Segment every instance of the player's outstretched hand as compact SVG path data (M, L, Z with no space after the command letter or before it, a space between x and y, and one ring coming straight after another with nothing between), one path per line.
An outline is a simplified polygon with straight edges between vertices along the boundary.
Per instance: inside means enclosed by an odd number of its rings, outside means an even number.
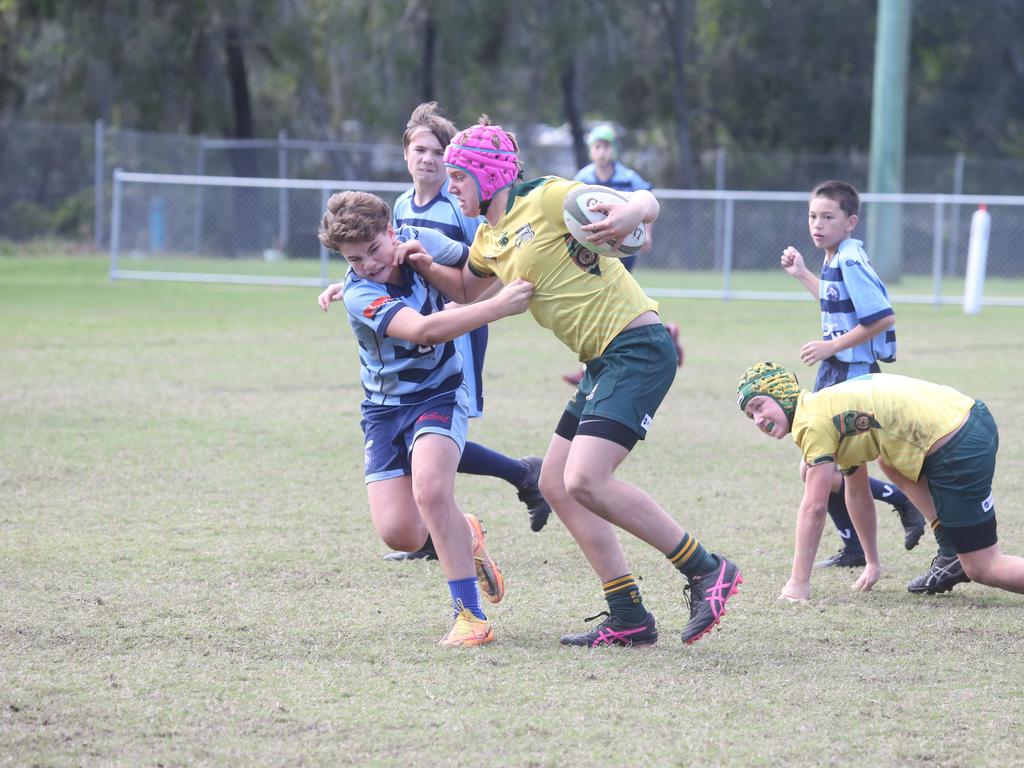
M532 295L534 288L533 284L520 278L519 277L502 288L493 298L501 317L523 313L527 308L529 300Z
M796 277L803 273L806 269L805 263L803 258L799 251L794 247L790 246L783 251L780 259L780 263L783 269L789 274Z
M868 563L865 567L859 578L851 586L851 590L863 592L871 591L872 587L879 581L881 574L881 567L877 564Z
M785 602L801 603L809 601L810 596L810 587L809 583L797 582L791 578L783 588L778 599Z
M324 312L328 312L329 306L332 302L342 300L344 283L333 283L326 288L318 297L318 305Z

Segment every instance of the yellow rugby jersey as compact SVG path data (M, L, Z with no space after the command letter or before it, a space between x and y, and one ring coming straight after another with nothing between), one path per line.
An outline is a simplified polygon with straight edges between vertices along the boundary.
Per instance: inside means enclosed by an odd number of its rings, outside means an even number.
M800 395L793 422L792 437L803 453L804 461L811 466L834 460L843 470L850 470L879 457L909 479L918 480L926 453L937 440L955 429L965 418L975 401L951 387L893 374L868 374L823 389L815 393L805 392Z
M600 355L616 335L635 318L649 310L657 311L659 304L649 298L617 258L597 255L581 246L569 235L563 219L563 200L568 191L581 183L548 175L512 187L505 212L494 227L484 221L477 230L469 255L469 268L479 277L497 276L505 285L518 277L531 282L535 288L528 305L531 313L540 325L553 331L556 337L578 354L581 361L586 362Z

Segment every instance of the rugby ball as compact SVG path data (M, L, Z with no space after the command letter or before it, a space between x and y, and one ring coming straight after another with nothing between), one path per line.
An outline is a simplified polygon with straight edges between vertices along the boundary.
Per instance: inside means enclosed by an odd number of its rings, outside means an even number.
M573 188L566 196L563 203L563 217L567 228L572 237L585 248L598 254L631 256L636 253L644 243L646 235L644 224L640 223L634 231L620 242L612 241L599 244L587 242L588 233L583 230L583 226L600 221L607 217L605 213L591 210L592 206L606 203L615 204L628 202L628 198L618 191L599 185L583 185Z

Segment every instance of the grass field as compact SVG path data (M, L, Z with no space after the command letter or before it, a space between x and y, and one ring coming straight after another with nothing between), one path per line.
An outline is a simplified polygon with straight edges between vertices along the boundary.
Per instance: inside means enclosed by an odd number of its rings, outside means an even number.
M436 647L450 620L446 589L436 563L385 564L365 506L356 349L341 313L320 314L313 289L124 282L108 283L103 258L3 258L0 266L0 765L423 765L1020 766L1019 734L1024 726L1024 598L968 583L939 598L911 596L904 585L929 565L931 544L906 553L896 515L879 505L884 576L873 594L851 593L852 572L817 573L809 605L782 605L774 599L788 574L799 485L796 447L758 435L735 407L735 383L746 365L766 357L791 365L820 322L814 304L665 300L662 315L681 323L688 359L651 432L620 473L648 490L708 546L735 558L747 579L718 632L687 648L677 638L686 620L681 580L660 555L626 536L623 542L663 636L653 649L589 651L559 647L557 638L603 607L599 585L557 519L535 535L511 487L495 480L459 477L459 504L486 520L491 550L507 575L508 597L493 612L497 642L461 653ZM954 307L897 306L901 360L888 370L949 383L987 401L1003 431L995 498L1004 549L1024 555L1024 310L991 308L969 318ZM558 376L574 367L572 354L524 315L493 325L487 370L488 416L472 423L471 438L514 455L543 452L569 392ZM823 546L831 552L839 541L830 530Z

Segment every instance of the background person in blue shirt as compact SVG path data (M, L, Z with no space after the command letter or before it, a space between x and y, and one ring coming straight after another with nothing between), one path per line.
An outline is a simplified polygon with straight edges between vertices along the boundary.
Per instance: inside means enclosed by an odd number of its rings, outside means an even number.
M499 603L504 593L504 578L485 550L483 530L475 516L462 514L454 501L454 482L468 423L468 395L461 356L451 340L473 328L525 310L534 287L528 282L516 279L490 299L445 311L443 297L399 257L401 238L417 235L407 243L429 253L440 263L456 265L465 260L465 246L427 229L394 231L387 204L377 196L361 192L343 192L330 197L318 236L325 247L339 251L350 265L343 285L333 284L319 296L318 303L325 312L332 301L343 300L358 345L364 398L361 407L365 455L365 480L373 524L386 545L402 550L418 550L430 534L450 591L455 621L441 645L470 646L492 642L493 629L479 602L480 591L491 603Z
M809 233L816 247L825 251L820 279L808 270L799 251L791 245L783 251L780 262L784 270L796 279L821 303L821 338L805 343L800 350L801 360L808 365L819 364L814 391L869 373L880 373L879 361L894 362L896 354L895 315L885 286L871 265L861 241L850 237L858 222L859 196L854 186L842 181L832 180L818 185L811 193L808 212ZM837 472L828 504L828 511L844 543L838 554L814 565L818 567L862 567L865 562L864 552L849 515L843 495L844 477ZM870 484L873 497L892 505L899 514L904 530L906 550L915 547L925 530L923 516L906 496L893 484L872 478Z
M467 217L449 195L447 175L442 156L445 148L456 132L455 126L444 116L435 101L419 104L412 112L403 137L403 151L413 186L397 198L392 213L392 223L397 231L404 226L433 229L466 247L467 254L482 217ZM536 456L510 457L472 441L467 441L458 470L462 473L501 478L516 487L519 499L526 504L530 518L531 529L536 532L543 528L550 514L550 507L538 488L542 459ZM482 376L489 329L484 325L456 339L455 343L462 356L469 395L469 417L475 418L483 415L484 395ZM389 561L435 557L432 541L428 539L424 548L413 552L396 552L385 556Z
M618 138L613 126L603 124L595 127L588 134L587 141L591 162L576 173L574 179L583 183L599 185L622 191L632 192L640 190L651 190L654 186L634 170L626 166L618 160ZM677 354L677 365L681 367L684 360L684 351L679 341L679 325L672 322L664 322L675 345ZM652 226L647 224L645 241L638 253L644 254L649 253L652 247ZM582 379L583 371L577 371L562 377L569 384L577 386ZM637 255L619 258L628 271L632 271L636 261Z
M654 186L634 170L618 161L618 137L613 127L609 125L599 125L592 129L588 135L587 140L590 156L592 162L579 170L573 178L586 184L595 184L622 191L651 190ZM639 253L648 253L652 246L651 228L648 227L644 244ZM637 256L627 256L620 259L627 270L632 271Z

